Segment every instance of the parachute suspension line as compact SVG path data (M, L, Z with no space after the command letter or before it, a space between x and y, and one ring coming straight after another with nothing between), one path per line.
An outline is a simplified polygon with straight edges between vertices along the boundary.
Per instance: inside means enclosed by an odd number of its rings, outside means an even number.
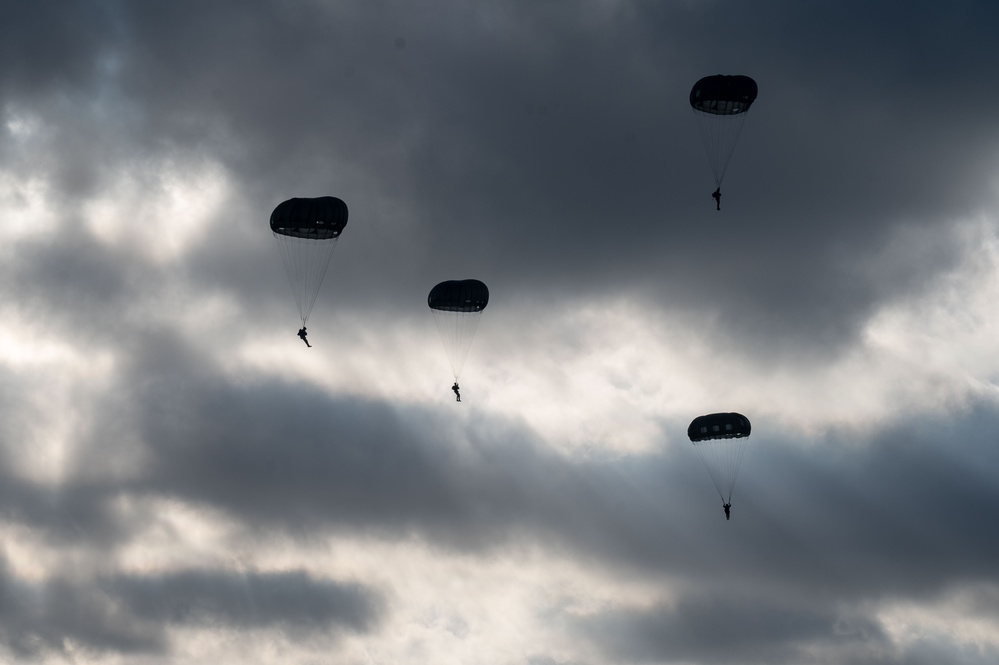
M296 302L304 326L307 321L318 297L319 291L331 261L338 237L319 240L308 238L292 237L274 233Z
M432 310L433 315L445 349L456 383L460 375L481 317L482 311L472 312L463 312L436 310Z
M316 251L310 259L315 261L314 269L310 268L310 272L311 278L315 281L310 282L306 293L311 294L311 298L306 298L305 302L306 306L303 312L303 325L310 315L318 296L318 294L323 283L339 238L339 237L317 243L329 246L322 251Z
M695 443L695 447L717 490L724 503L730 503L735 483L748 438L748 437L737 439L719 439L702 441Z
M735 454L734 467L731 484L727 501L729 504L731 501L731 497L741 466L748 439L743 438L737 446L734 447L738 449Z
M715 180L715 184L720 187L744 124L745 124L746 112L730 115L717 115L693 110L699 130Z

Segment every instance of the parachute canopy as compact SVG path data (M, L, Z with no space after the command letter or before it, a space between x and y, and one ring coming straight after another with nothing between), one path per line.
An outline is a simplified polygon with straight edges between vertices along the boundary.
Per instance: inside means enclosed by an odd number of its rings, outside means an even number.
M485 284L475 279L444 281L433 287L428 296L428 304L433 314L456 381L459 377L476 331L482 312L488 304L489 292Z
M284 201L275 208L270 217L271 230L276 234L290 237L317 240L336 239L347 225L348 213L347 206L340 198L329 196L314 198L294 198Z
M717 115L734 115L744 113L749 110L758 93L757 83L751 77L740 75L715 75L705 77L696 82L690 92L690 104L695 111Z
M472 279L452 280L442 282L433 287L428 296L428 304L431 309L452 312L479 312L485 308L488 303L489 297L488 289L482 281Z
M737 413L717 413L696 417L688 427L688 437L694 443L711 440L748 437L751 432L751 424L745 416Z
M293 198L280 203L271 214L270 226L279 247L282 258L296 301L303 326L309 317L329 266L338 238L347 224L348 214L347 206L341 199L329 196L314 198Z
M751 432L751 424L746 417L738 413L713 413L695 418L688 427L688 436L696 449L724 503L730 503L732 494L747 440Z
M712 75L698 80L691 89L689 98L717 185L720 186L735 146L741 133L746 114L757 97L758 89L756 82L751 77L740 75Z

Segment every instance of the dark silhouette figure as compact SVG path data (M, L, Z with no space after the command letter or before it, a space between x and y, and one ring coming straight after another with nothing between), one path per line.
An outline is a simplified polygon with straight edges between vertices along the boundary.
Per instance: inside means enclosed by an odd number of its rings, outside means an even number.
M305 325L298 331L298 335L309 348L311 348L311 344L307 341L307 331Z
M455 393L457 402L461 402L461 400L459 390L459 386L457 382L455 382L451 389Z
M711 195L716 201L716 210L720 211L720 198L721 200L720 185Z
M731 503L724 503L723 506L726 517L726 520L730 520Z

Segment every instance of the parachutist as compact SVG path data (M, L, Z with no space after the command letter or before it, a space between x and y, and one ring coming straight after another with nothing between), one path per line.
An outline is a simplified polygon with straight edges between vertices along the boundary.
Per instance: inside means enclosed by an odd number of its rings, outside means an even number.
M703 415L693 419L688 427L687 433L711 478L719 497L722 501L726 519L730 519L731 499L735 482L746 443L751 433L752 428L748 419L740 413L729 412Z
M716 201L716 210L720 211L720 198L721 200L720 185L711 195Z
M433 287L427 297L428 305L433 315L451 367L451 374L455 381L453 389L457 401L461 402L458 383L464 362L476 330L480 318L489 301L489 289L483 282L475 279L442 281Z
M298 332L297 334L310 349L311 345L307 339L307 331L304 325Z
M691 89L689 99L714 177L714 181L719 188L713 195L718 203L715 208L720 211L720 186L724 179L727 168L747 115L758 94L758 85L751 77L743 75L714 75L704 77L697 81Z

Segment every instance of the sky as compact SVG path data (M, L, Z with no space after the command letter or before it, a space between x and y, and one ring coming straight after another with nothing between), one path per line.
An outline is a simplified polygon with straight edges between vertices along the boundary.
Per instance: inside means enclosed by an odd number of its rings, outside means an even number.
M505 0L481 4L459 0L149 0L0 1L0 663L575 665L984 665L999 662L999 310L999 45L999 5L980 1ZM268 218L284 199L339 196L350 214L308 325L311 350L294 335L301 324ZM748 74L760 86L723 182L720 212L710 196L715 184L687 96L694 81L711 74ZM486 282L491 294L462 373L460 405L449 390L453 377L425 297L438 281L472 278ZM735 410L753 422L727 522L713 484L685 431L694 416Z

